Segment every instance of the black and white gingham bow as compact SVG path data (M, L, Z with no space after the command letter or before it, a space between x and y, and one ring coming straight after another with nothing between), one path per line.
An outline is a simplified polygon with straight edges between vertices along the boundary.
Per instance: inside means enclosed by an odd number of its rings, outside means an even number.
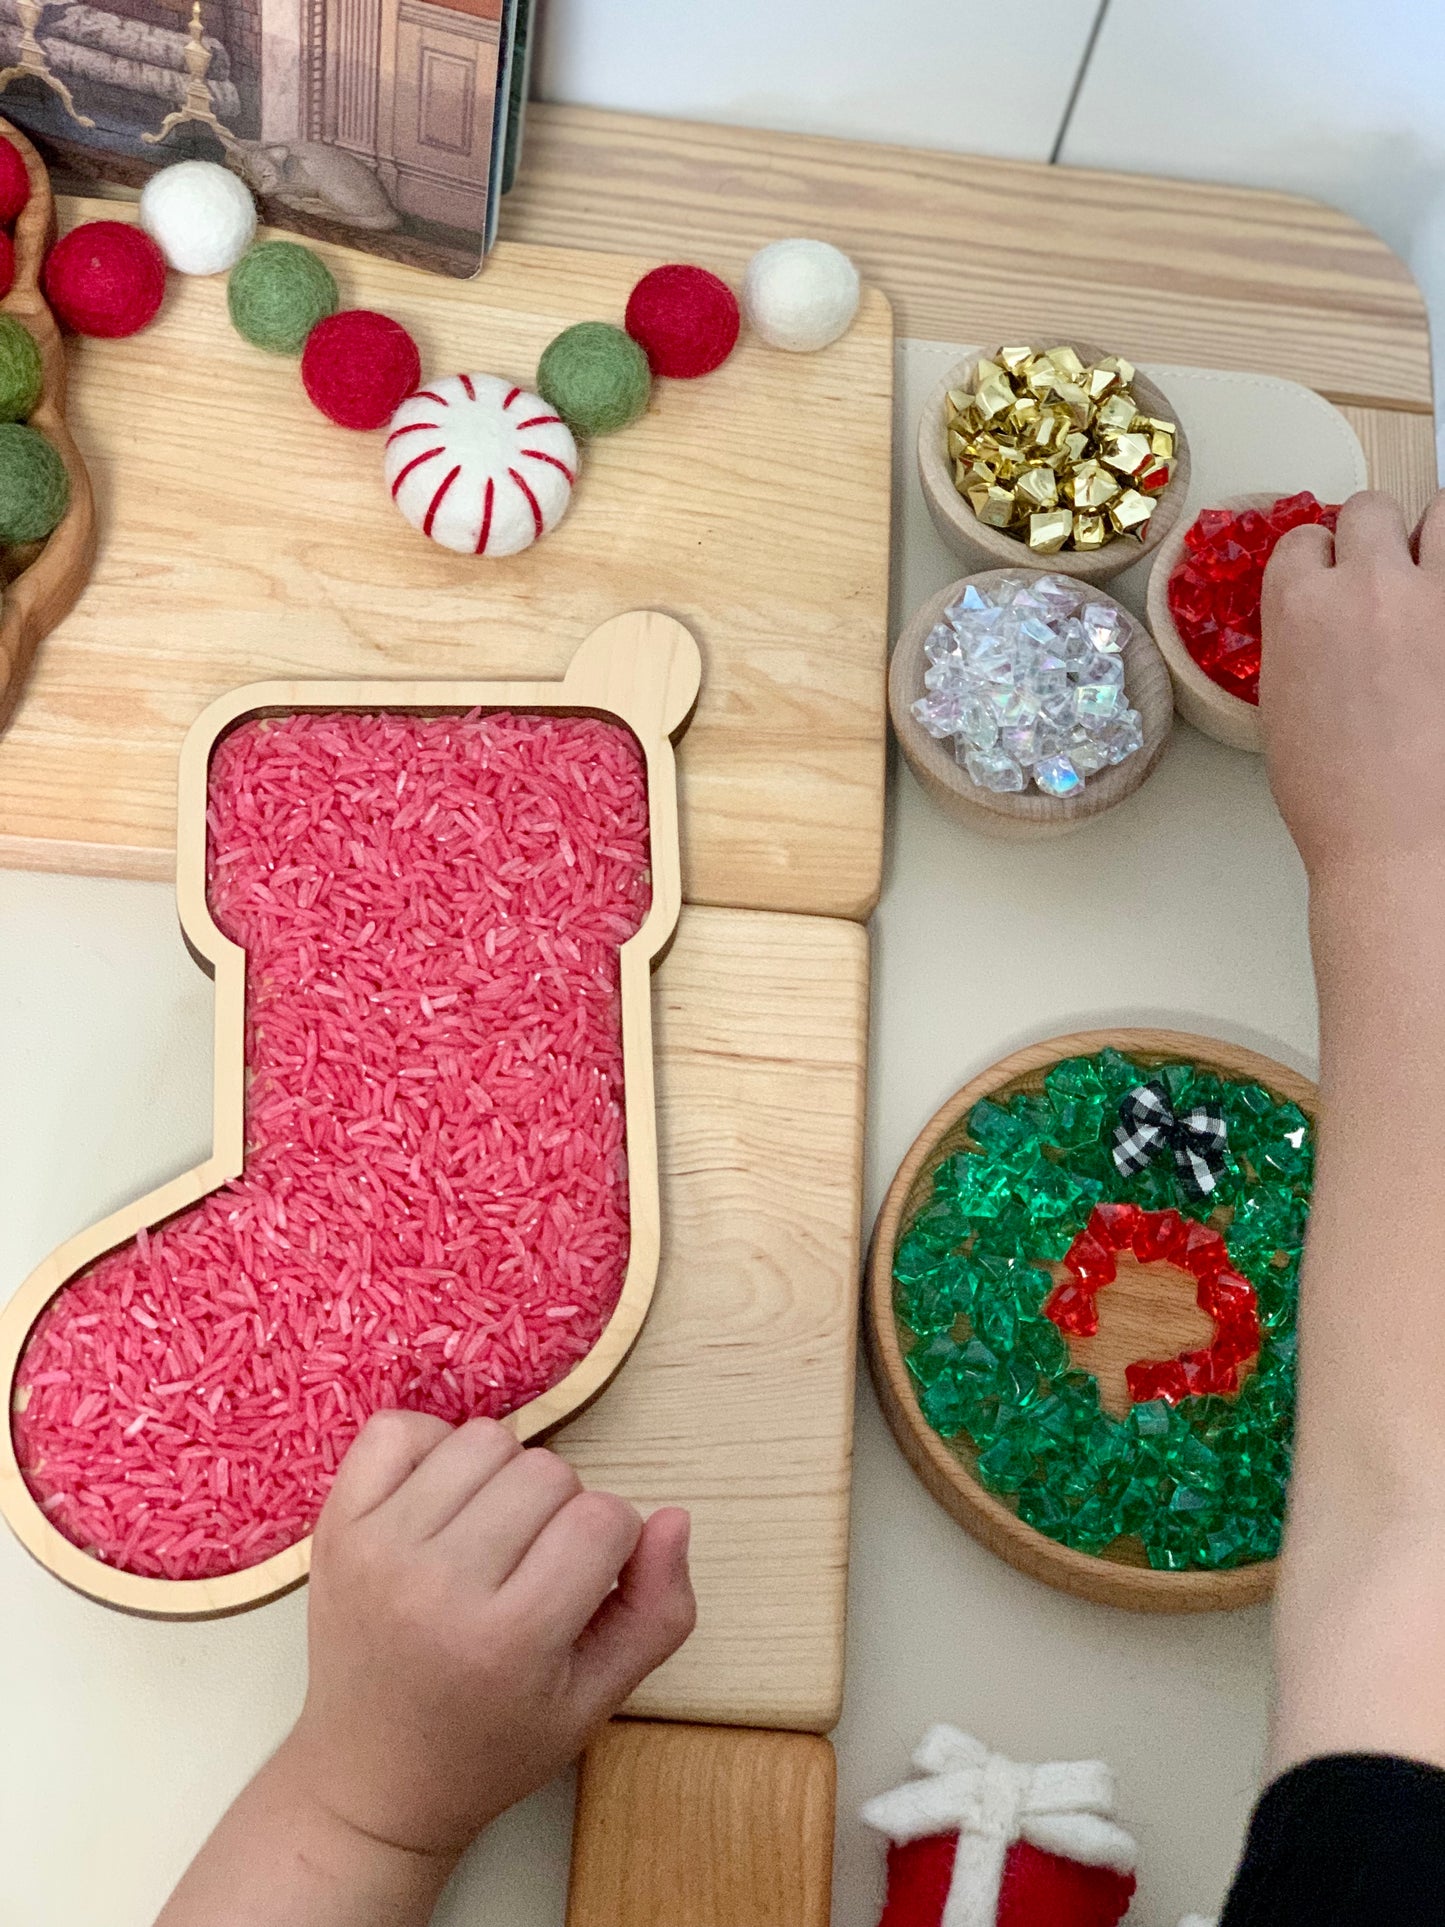
M1200 1106L1176 1116L1163 1082L1156 1080L1133 1087L1122 1100L1112 1148L1113 1160L1122 1177L1136 1175L1166 1148L1172 1153L1181 1183L1188 1194L1200 1199L1211 1196L1224 1172L1228 1125L1222 1113Z

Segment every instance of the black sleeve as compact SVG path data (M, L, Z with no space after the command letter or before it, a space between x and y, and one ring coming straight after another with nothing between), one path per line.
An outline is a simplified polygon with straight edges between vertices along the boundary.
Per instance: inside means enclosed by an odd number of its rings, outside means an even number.
M1261 1795L1219 1927L1441 1927L1445 1920L1445 1770L1406 1759L1364 1754L1317 1758L1287 1772Z

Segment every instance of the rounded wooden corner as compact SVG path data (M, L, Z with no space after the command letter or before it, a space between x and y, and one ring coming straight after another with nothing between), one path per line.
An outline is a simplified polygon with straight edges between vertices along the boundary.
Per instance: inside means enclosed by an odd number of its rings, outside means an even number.
M1017 1570L1076 1597L1139 1612L1190 1613L1239 1608L1265 1600L1273 1588L1276 1560L1217 1571L1159 1571L1109 1551L1097 1556L1063 1545L1025 1523L1005 1500L984 1488L962 1456L924 1419L907 1370L893 1307L893 1257L903 1224L910 1217L942 1156L967 1141L966 1120L975 1103L1008 1088L1031 1088L1060 1059L1115 1048L1149 1065L1184 1060L1203 1064L1226 1075L1257 1081L1314 1115L1319 1096L1313 1082L1264 1054L1214 1039L1164 1028L1090 1030L1046 1039L1011 1053L974 1077L925 1123L893 1178L875 1222L865 1273L864 1326L870 1373L889 1427L908 1462L935 1500L980 1543Z
M310 1536L264 1562L212 1580L167 1580L119 1571L67 1540L47 1519L20 1472L11 1425L19 1368L30 1333L46 1307L82 1270L109 1251L196 1203L240 1172L243 1166L245 951L221 932L209 914L205 872L207 780L214 746L231 727L250 717L335 708L440 711L506 708L571 711L584 707L613 714L638 736L647 765L652 903L639 929L619 947L624 1119L629 1183L629 1253L621 1291L597 1342L559 1382L507 1415L506 1421L523 1441L543 1438L579 1413L605 1390L641 1334L656 1286L660 1254L659 1180L650 988L651 968L672 937L681 903L674 763L667 718L696 694L697 648L689 632L669 618L649 616L647 628L665 644L635 653L630 669L610 646L606 676L584 670L585 700L569 679L538 684L353 682L259 683L228 692L201 711L181 749L176 884L178 913L188 944L215 979L215 1149L204 1163L71 1238L49 1255L0 1311L0 1383L4 1388L5 1423L0 1428L0 1513L27 1551L71 1589L129 1614L168 1619L210 1619L264 1604L303 1582L309 1570Z
M626 720L643 741L657 734L671 738L679 732L694 710L701 683L701 654L694 634L679 620L655 610L632 610L610 618L591 631L579 646L564 677L564 687L582 704L601 707Z

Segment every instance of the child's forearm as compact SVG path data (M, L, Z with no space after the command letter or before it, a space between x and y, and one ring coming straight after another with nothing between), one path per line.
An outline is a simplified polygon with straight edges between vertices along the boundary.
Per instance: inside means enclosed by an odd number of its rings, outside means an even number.
M215 1828L159 1917L155 1927L424 1927L455 1864L456 1855L423 1853L367 1835L316 1799L294 1742L288 1741L256 1776Z
M1301 1368L1294 1486L1277 1615L1277 1689L1274 1766L1330 1750L1380 1749L1445 1762L1445 1352L1445 995L1445 890L1429 870L1403 856L1396 861L1316 883L1311 920L1320 997L1321 1103L1315 1195L1301 1291Z

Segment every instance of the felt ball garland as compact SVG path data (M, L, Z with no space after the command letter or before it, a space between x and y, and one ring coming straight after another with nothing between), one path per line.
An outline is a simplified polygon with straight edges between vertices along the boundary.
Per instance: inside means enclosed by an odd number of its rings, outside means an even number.
M744 277L743 305L750 327L771 346L794 352L812 352L828 345L845 333L856 315L860 297L860 281L857 268L844 252L821 240L798 237L776 241L759 250L750 260Z
M299 355L312 329L339 306L337 284L329 269L312 250L291 241L273 240L253 245L232 270L227 287L228 309L233 326L251 344L274 354Z
M694 378L715 370L731 354L740 330L740 309L733 291L716 274L695 265L673 263L654 268L637 282L628 300L625 321L627 333L643 348L654 374L674 378Z
M250 191L238 175L214 161L186 160L159 169L147 182L140 196L140 225L160 246L169 267L184 274L207 276L231 270L253 242L257 223L255 204Z
M591 321L573 325L554 338L542 355L536 375L539 395L557 411L575 434L587 437L610 433L629 425L646 410L651 388L651 376L645 351L624 331L607 322Z
M302 382L313 404L334 423L355 430L372 430L384 425L421 380L420 353L414 340L399 323L376 311L357 309L340 311L318 322L306 338L301 361Z

